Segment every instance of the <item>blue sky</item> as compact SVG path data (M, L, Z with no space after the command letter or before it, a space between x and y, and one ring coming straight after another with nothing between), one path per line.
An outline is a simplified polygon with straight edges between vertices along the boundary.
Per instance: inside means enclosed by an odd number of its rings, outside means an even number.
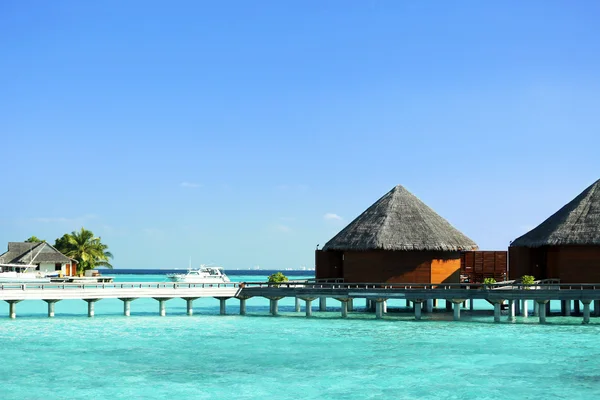
M0 246L35 235L50 241L83 225L102 237L115 255L114 266L121 268L185 268L191 255L194 264L213 262L231 268L285 268L314 265L314 251L397 183L403 185L485 249L505 249L512 240L546 218L600 177L600 98L600 3L593 1L464 2L252 1L195 2L102 1L0 1L0 125L1 147Z

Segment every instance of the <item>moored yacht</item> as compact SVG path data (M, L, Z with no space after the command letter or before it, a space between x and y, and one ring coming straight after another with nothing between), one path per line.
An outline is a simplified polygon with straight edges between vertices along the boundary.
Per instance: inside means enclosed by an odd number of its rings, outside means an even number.
M211 267L202 265L199 269L189 269L187 273L177 274L170 274L166 275L169 280L174 282L189 283L198 283L202 284L207 283L226 283L231 282L221 267Z
M50 283L50 278L45 276L39 272L35 272L36 265L12 264L0 264L0 283Z

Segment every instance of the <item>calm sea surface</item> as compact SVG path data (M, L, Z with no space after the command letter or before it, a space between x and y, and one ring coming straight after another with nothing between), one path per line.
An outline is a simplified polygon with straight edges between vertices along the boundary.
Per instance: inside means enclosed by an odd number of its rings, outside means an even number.
M7 303L0 302L0 399L362 399L600 399L600 318L592 318L592 324L582 327L580 318L549 317L548 325L538 325L535 317L511 323L494 324L489 311L463 312L463 321L453 323L451 314L437 313L425 315L423 321L414 321L411 314L390 312L384 320L375 320L373 314L351 313L348 319L339 319L339 302L330 299L325 313L315 311L311 320L293 312L294 299L280 300L280 317L268 316L268 299L250 299L247 304L248 316L238 317L239 303L234 298L228 301L228 316L220 316L218 300L212 299L195 300L194 317L186 316L185 300L177 299L167 301L167 317L158 317L158 302L139 298L131 304L131 317L122 317L122 301L106 299L96 303L94 318L86 318L87 304L79 299L56 303L56 318L46 318L47 306L43 301L25 301L17 304L17 320L9 320ZM115 275L115 281L164 281L164 275ZM265 276L237 276L228 271L233 281L265 281ZM403 306L402 302L390 302L390 311ZM364 300L355 300L355 307L364 307ZM477 306L490 310L484 303Z

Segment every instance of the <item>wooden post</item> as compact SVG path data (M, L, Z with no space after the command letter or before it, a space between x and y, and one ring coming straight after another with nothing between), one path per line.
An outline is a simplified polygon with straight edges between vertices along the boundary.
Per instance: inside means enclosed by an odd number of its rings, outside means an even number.
M246 315L246 298L240 298L240 315Z

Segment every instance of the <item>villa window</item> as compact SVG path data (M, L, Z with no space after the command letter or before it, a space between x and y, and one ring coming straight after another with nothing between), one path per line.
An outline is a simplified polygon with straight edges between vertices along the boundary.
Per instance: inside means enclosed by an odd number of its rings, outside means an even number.
M60 263L55 263L55 271L61 271L62 269L62 264Z

